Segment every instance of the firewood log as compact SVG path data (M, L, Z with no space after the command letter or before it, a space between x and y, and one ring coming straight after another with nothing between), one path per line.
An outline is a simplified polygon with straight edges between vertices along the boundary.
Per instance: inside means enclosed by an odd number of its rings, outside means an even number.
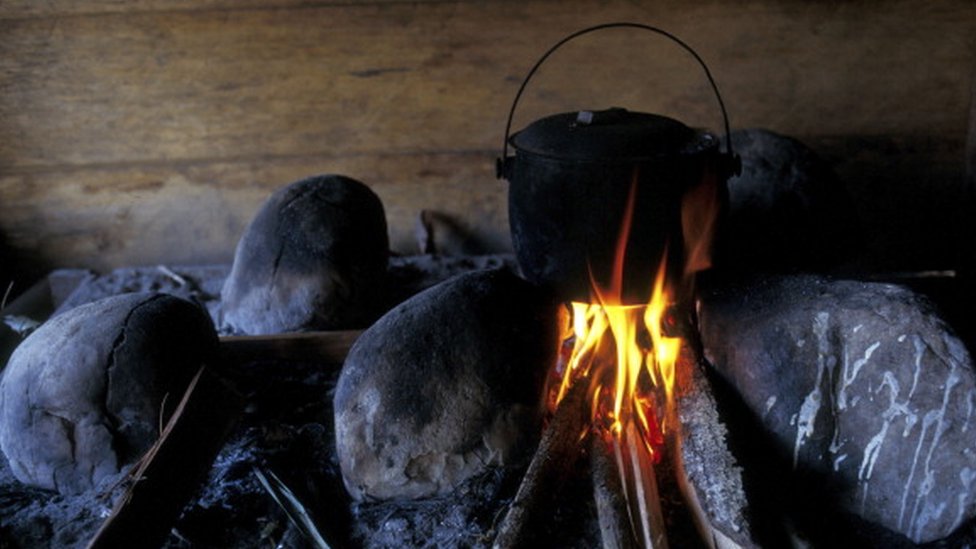
M589 423L589 407L586 401L588 378L583 378L575 382L557 408L552 420L545 430L516 495L498 529L493 545L494 549L509 549L529 546L529 535L538 528L543 517L549 515L550 505L561 483L568 475L574 463L581 455L580 449Z
M602 437L590 433L590 459L594 499L596 505L603 549L636 549L638 545L634 536L627 508L627 503L620 480L620 474L616 466L613 446Z

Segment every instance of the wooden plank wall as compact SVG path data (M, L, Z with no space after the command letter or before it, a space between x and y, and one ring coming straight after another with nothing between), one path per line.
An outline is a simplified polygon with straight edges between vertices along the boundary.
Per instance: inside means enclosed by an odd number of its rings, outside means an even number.
M976 10L970 0L858 1L641 2L629 0L364 2L280 0L0 1L0 239L46 268L65 266L104 269L119 265L228 262L242 228L271 190L306 175L331 171L356 177L373 187L385 202L394 249L412 252L415 217L425 207L453 215L490 249L507 250L506 184L494 180L493 161L501 144L505 116L520 79L543 50L568 32L599 22L629 20L657 24L685 38L709 62L729 106L733 127L764 127L806 139L837 164L866 215L876 256L939 260L954 246L957 196L963 185L973 69L976 64ZM687 56L660 39L630 31L612 31L576 42L557 55L533 83L516 118L517 127L551 112L616 105L673 115L693 125L719 127L718 114L699 71ZM917 242L906 248L922 225L938 243Z

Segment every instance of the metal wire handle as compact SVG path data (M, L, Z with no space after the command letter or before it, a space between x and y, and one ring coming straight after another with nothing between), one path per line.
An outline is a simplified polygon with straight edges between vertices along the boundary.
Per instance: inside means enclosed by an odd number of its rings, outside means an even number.
M675 35L657 27L639 23L627 22L614 22L588 27L575 32L565 37L548 49L530 70L521 84L513 101L507 120L501 158L498 161L498 173L501 178L501 167L508 154L510 132L514 114L520 99L530 80L549 56L566 43L582 35L609 28L632 28L646 30L668 38L692 55L701 67L714 93L722 113L724 128L726 136L726 152L730 157L734 157L732 149L728 116L724 103L714 79L707 65L697 52L686 43Z

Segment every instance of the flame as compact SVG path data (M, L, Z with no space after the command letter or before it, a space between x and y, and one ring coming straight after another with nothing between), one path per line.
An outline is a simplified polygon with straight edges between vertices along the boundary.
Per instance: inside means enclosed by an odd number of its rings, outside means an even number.
M706 170L700 183L688 191L682 198L681 208L682 218L682 229L685 245L684 251L686 257L684 271L686 275L710 268L712 263L711 252L715 230L715 226L719 218L720 201L718 192L719 186L718 178L713 170Z
M683 280L668 280L667 249L663 254L653 282L650 300L644 305L627 305L623 299L625 253L633 219L638 173L634 173L617 242L609 284L604 286L591 279L594 295L591 303L571 302L564 332L565 356L555 371L559 381L550 395L550 408L554 409L577 379L590 377L592 423L605 429L611 437L618 437L630 422L635 423L647 448L658 462L674 404L675 369L682 343L681 339L667 334L663 327L674 323L668 314L676 301L691 294L691 275L711 266L711 247L720 205L720 183L713 169L706 169L700 181L685 193L681 201L681 227L684 255Z
M571 328L573 347L561 378L554 404L558 404L574 380L588 376L593 380L591 413L594 425L600 425L614 436L618 436L629 421L637 424L650 451L658 460L666 425L658 420L656 388L664 392L666 410L672 406L676 363L681 344L680 338L666 336L661 328L670 299L664 285L666 269L662 262L654 283L651 299L647 305L623 305L618 294L599 293L599 303L571 303Z
M647 449L657 462L660 458L660 449L664 442L665 422L658 420L658 399L655 390L664 394L666 411L672 406L676 363L681 344L680 338L667 336L661 328L673 296L666 284L667 264L663 257L654 280L650 300L645 305L628 305L623 303L623 282L625 251L632 221L636 184L636 175L631 187L618 241L609 285L605 287L592 280L595 303L572 302L567 341L572 341L572 347L560 380L552 406L558 405L574 381L587 376L591 379L591 409L593 424L602 427L613 437L618 437L631 421L638 426Z
M623 298L625 254L633 218L638 175L634 174L616 246L609 284L600 285L591 274L592 303L571 302L564 325L563 352L555 370L554 389L548 393L550 409L554 411L574 383L581 379L589 379L592 430L613 447L634 533L648 547L667 547L666 539L657 524L661 523L660 508L652 514L651 498L658 498L653 468L662 458L666 432L673 427L667 422L674 417L674 384L682 340L667 333L664 327L677 324L671 312L676 304L692 296L693 273L710 267L713 236L721 202L720 183L713 170L706 169L700 181L685 192L681 201L681 233L684 258L680 280L669 280L668 252L666 246L653 280L649 302L641 305L627 305Z

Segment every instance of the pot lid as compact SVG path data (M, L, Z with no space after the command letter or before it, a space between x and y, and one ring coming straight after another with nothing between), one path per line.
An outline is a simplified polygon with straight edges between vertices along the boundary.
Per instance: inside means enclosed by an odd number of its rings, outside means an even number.
M517 150L564 160L603 161L639 160L671 155L693 153L718 142L712 134L697 131L674 119L660 115L629 111L620 107L599 111L584 111L556 114L537 120L521 131L511 136L510 142Z

